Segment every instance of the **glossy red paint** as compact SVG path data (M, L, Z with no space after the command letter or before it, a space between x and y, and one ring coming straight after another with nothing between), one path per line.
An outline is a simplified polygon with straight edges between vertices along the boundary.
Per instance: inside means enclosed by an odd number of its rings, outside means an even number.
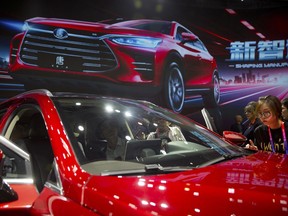
M181 171L168 174L133 175L127 176L123 175L103 176L89 173L81 167L73 149L71 141L68 137L67 131L51 98L52 94L47 91L36 91L20 95L0 105L0 111L10 107L6 113L2 115L0 127L1 135L6 134L5 130L8 123L17 107L21 107L21 103L25 104L25 109L29 105L37 105L43 116L48 132L54 155L56 172L59 176L59 186L47 183L42 191L38 193L34 184L11 184L12 188L19 194L19 200L0 204L0 215L11 212L16 209L18 213L30 213L34 215L157 215L247 215L255 214L260 215L287 215L288 207L288 159L286 155L261 152L211 165L200 168L194 168L188 171Z
M92 211L87 208L84 207L78 203L70 199L66 196L62 196L55 192L55 191L45 188L39 196L38 199L36 199L30 212L31 215L35 215L35 216L47 214L60 215L80 215L95 216L100 215L95 212Z
M28 183L20 184L15 184L11 183L10 186L16 191L17 191L18 196L18 200L11 202L7 203L0 203L0 213L3 212L12 215L28 215L30 214L30 210L34 201L35 201L38 196L38 194L34 185L35 184L26 184Z
M255 212L260 215L286 215L288 198L287 193L287 178L288 158L283 155L272 155L266 152L260 152L252 156L227 162L212 166L191 171L174 174L144 177L134 178L118 177L120 178L110 177L101 178L94 176L87 184L85 192L85 199L84 203L97 209L106 214L117 214L120 208L123 215L192 215L196 214L203 215L250 215Z

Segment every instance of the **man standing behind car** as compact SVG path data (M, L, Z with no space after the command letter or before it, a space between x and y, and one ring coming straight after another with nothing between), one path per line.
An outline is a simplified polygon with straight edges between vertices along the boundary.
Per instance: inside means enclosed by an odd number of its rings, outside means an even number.
M105 119L100 125L99 127L101 135L107 142L106 156L107 160L122 160L124 159L125 149L125 140L120 137L119 132L119 126L117 120L113 119Z
M157 127L155 132L151 132L147 137L147 140L161 138L159 139L167 138L171 139L168 141L185 141L185 137L183 135L181 131L178 127L174 126L170 126L170 122L164 119L160 119L156 121L156 123Z

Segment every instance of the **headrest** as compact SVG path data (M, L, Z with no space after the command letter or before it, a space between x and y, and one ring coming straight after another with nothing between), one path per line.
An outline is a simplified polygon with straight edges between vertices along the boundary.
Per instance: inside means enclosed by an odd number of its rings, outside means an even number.
M39 113L33 115L30 122L29 133L29 138L32 139L46 139L48 136L47 130L42 115Z

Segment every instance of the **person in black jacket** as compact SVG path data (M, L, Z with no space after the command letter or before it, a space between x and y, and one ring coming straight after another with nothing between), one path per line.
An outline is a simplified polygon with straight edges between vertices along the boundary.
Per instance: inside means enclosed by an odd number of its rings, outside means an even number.
M282 110L281 115L282 113L282 118L284 121L288 121L288 98L284 98L281 102L282 106Z
M263 124L259 126L255 129L254 136L254 142L250 140L250 144L247 144L247 148L255 150L259 150L270 151L276 153L284 153L288 154L287 133L288 135L288 123L282 121L281 112L281 101L275 96L269 95L265 97L260 97L258 101L256 110L259 117L263 123Z
M248 144L250 141L250 140L254 141L254 131L258 126L262 124L261 120L258 117L256 111L256 106L253 104L247 104L249 105L245 106L244 111L245 114L247 119L245 126L243 126L244 130L243 134L247 139L244 145Z
M243 117L241 115L236 115L234 119L236 121L230 126L230 130L236 132L241 133L242 135L243 131L243 127L242 125Z

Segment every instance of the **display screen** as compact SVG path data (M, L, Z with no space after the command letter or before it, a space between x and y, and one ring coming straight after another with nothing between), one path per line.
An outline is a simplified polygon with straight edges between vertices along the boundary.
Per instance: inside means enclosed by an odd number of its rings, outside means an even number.
M224 130L229 130L235 115L241 114L245 121L244 108L250 101L256 101L261 96L274 95L282 99L288 96L287 82L288 78L288 30L286 26L288 19L288 4L282 1L209 1L196 1L150 0L97 1L87 0L73 2L73 8L70 1L41 1L31 0L27 2L20 1L16 4L1 6L0 25L0 97L1 101L32 88L28 80L46 80L41 84L42 88L53 89L46 79L53 83L57 83L57 90L65 90L81 89L82 92L129 97L159 102L159 98L164 100L159 104L189 117L201 123L206 124L200 110L207 109L220 133ZM93 91L93 87L106 90L102 92ZM51 18L43 19L35 17Z

